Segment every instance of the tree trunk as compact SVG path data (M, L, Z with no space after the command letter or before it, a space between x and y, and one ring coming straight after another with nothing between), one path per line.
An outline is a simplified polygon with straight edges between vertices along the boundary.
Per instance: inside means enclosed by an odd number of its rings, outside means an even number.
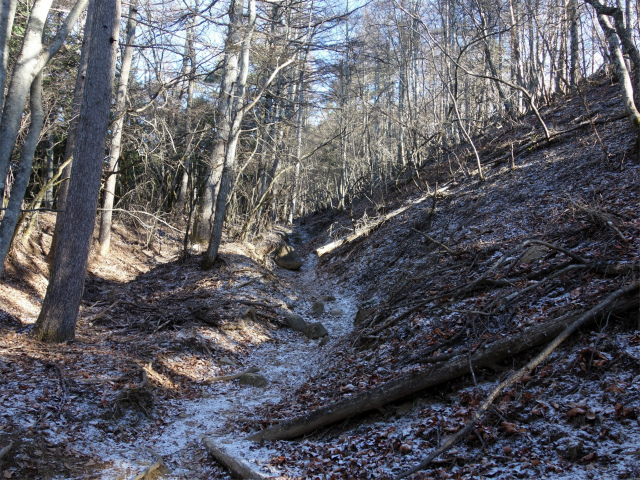
M94 13L91 24L91 36L86 81L79 118L72 175L70 181L66 210L47 290L39 316L32 334L39 340L50 342L60 342L73 340L94 227L109 118L109 114L117 48L121 7L119 0L95 0Z
M113 125L112 135L107 176L104 187L102 208L98 241L99 255L106 256L110 247L111 227L117 177L118 163L121 150L122 136L126 111L126 99L134 48L135 32L137 21L137 0L132 0L130 7L125 37L125 48L122 60L118 87L116 94L116 120Z
M55 139L52 133L49 133L47 137L46 160L45 172L44 185L49 185L54 174L54 155ZM46 188L44 202L46 208L53 208L53 187Z
M30 90L30 102L31 118L28 133L23 146L19 165L11 196L0 227L0 260L0 277L3 271L4 262L13 238L24 196L29 181L34 154L36 149L44 122L45 114L42 105L42 71L32 83Z
M219 112L224 125L219 125L212 161L213 165L222 162L222 170L214 210L213 226L209 246L203 257L202 264L203 269L211 268L216 260L221 241L227 200L233 180L233 173L237 144L243 115L242 104L244 102L246 81L248 76L251 40L255 23L256 15L255 0L249 0L249 18L245 29L242 25L243 0L231 0L229 13L230 21L222 84ZM237 51L240 44L242 51ZM236 94L232 100L232 92Z
M9 46L17 4L17 0L1 0L0 7L0 94L0 123L1 121L1 112L4 101L4 96L8 65Z
M80 62L74 88L74 92L71 107L65 151L62 164L66 164L62 173L62 180L58 190L56 222L53 235L50 249L47 255L47 262L52 265L54 254L58 240L66 206L66 202L72 167L72 159L75 146L78 121L85 83L88 62L89 46L91 35L91 28L90 28L93 11L94 0L91 0L88 6L84 30L84 34L81 51Z
M23 112L31 85L34 79L47 64L62 45L69 31L84 9L89 0L78 0L71 11L67 16L64 23L52 41L48 46L43 46L42 39L47 17L53 0L36 0L32 8L31 13L24 36L21 50L14 67L5 100L0 127L0 200L4 196L6 176L9 170L10 160L19 130Z

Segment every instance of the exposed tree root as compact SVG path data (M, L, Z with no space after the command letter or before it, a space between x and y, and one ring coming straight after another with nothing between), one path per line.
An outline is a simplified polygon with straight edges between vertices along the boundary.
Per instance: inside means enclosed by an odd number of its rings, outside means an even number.
M425 389L454 379L470 372L472 368L476 369L494 365L499 361L548 342L569 327L567 336L585 323L600 317L605 311L625 311L638 304L638 297L628 300L616 302L622 296L638 288L638 281L612 294L603 302L585 313L571 313L548 322L530 327L518 334L498 340L481 348L472 355L464 354L459 355L446 362L424 370L407 374L353 397L335 402L300 417L290 419L251 435L247 439L255 441L295 438L312 432L318 429L365 412L371 411L391 402L396 401Z
M400 474L396 479L402 479L425 468L437 457L448 450L456 443L467 435L502 391L530 372L546 359L561 343L582 326L613 309L622 297L638 289L640 282L636 281L612 293L604 300L569 324L546 348L523 367L512 374L495 388L484 402L476 411L464 427L437 448L424 460L418 465Z

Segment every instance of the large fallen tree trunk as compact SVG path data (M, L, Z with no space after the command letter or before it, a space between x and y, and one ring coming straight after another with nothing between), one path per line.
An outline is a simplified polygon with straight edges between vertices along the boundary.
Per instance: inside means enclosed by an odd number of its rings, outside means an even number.
M471 368L480 368L493 365L497 362L537 346L550 342L579 318L594 312L582 324L597 320L610 313L620 313L638 305L638 295L631 298L621 298L616 304L604 309L597 306L587 312L581 311L572 312L552 321L530 327L522 332L499 340L480 348L470 358L467 354L456 356L447 362L424 370L399 377L377 387L353 397L330 404L303 416L287 420L277 425L251 435L246 439L256 441L282 439L292 439L309 433L315 430L363 413L377 409L387 404L414 394L425 389L454 379L471 372ZM635 289L639 288L635 281Z
M421 197L417 200L374 220L369 224L360 229L357 229L353 234L330 243L318 248L315 253L320 257L343 245L350 243L369 234L389 220L403 213L413 207L422 203L433 196L447 191L449 187L447 185L437 190L432 194Z

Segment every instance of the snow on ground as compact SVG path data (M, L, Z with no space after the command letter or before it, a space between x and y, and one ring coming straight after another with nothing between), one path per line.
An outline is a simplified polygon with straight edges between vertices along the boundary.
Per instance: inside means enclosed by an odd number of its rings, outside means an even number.
M352 330L353 322L357 309L357 292L343 292L317 278L315 268L318 256L309 253L300 272L289 272L278 268L279 275L297 290L287 294L298 298L294 311L310 322L320 320L329 332L330 342L321 346L319 341L309 340L299 333L286 329L277 330L274 337L255 346L243 360L244 366L257 366L270 383L262 388L241 385L236 381L215 383L202 387L202 398L175 402L172 407L176 413L168 423L159 427L158 431L132 445L110 441L98 432L89 428L86 444L79 448L80 452L113 462L114 468L103 472L101 479L112 480L116 472L126 472L127 476L141 469L140 457L151 459L147 448L163 457L165 461L177 463L178 467L165 475L167 479L188 479L193 473L193 466L189 464L181 466L179 460L181 453L205 437L212 437L229 452L248 461L256 468L263 467L264 473L275 473L269 463L276 453L274 449L241 440L246 434L236 430L234 426L238 420L252 419L255 410L280 401L322 370L333 347ZM313 301L325 299L326 312L319 320L310 313ZM212 371L211 376L220 374Z

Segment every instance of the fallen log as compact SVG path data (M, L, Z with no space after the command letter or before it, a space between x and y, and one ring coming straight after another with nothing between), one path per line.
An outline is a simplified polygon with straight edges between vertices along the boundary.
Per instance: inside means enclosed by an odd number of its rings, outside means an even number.
M433 196L435 194L429 194L409 204L399 208L375 220L370 224L350 235L318 248L315 253L320 257L341 246L352 242L367 235L392 218L397 216L413 207L422 203ZM435 192L436 195L448 191L448 185L446 185Z
M459 355L444 363L393 379L384 384L350 398L338 401L313 411L305 415L287 420L279 424L250 435L246 439L254 441L292 439L312 432L318 429L360 414L377 409L387 404L407 397L425 389L454 379L469 373L474 369L493 366L497 362L551 341L583 315L585 311L575 311L545 323L530 327L520 333L496 341L478 349L470 358L468 354ZM609 313L619 313L638 305L638 295L633 298L621 300L615 305L589 317L588 321L593 321Z
M450 437L437 448L430 453L420 464L397 475L396 480L402 479L427 467L437 457L448 450L469 433L496 399L504 390L529 373L547 358L560 344L581 327L615 307L620 298L638 289L640 282L636 281L610 294L601 302L579 317L565 328L543 351L531 360L524 366L504 380L495 388L483 403L475 412L462 429Z
M207 437L202 438L203 443L208 452L220 463L226 467L235 477L244 479L255 480L274 480L279 478L265 475L253 469L247 462L242 459L232 455L228 452L220 445Z

